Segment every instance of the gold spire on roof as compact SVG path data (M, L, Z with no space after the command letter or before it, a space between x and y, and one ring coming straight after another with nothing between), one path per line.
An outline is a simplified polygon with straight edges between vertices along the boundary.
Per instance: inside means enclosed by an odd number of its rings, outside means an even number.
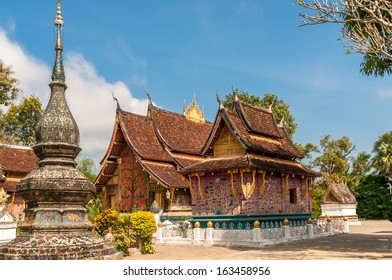
M197 104L196 100L196 96L194 92L194 98L190 105L189 105L186 109L184 105L184 115L187 119L192 121L195 122L205 123L204 114L204 112L202 112Z

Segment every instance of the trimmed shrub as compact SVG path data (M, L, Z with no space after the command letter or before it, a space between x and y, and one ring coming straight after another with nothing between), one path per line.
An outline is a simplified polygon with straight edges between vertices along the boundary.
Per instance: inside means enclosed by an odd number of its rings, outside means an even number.
M157 229L154 215L150 212L144 211L139 211L131 214L131 227L134 234L141 239L141 254L154 254L155 250L152 244L152 239L153 233L155 233Z

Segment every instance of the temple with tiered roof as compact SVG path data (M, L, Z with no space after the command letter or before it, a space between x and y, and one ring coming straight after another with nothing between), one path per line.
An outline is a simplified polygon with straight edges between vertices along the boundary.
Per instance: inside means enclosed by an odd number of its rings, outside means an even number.
M110 145L101 163L102 167L95 184L103 199L105 207L125 211L136 209L149 209L154 200L167 212L174 213L188 211L189 215L209 216L214 215L263 215L294 214L310 216L312 211L312 199L313 181L319 174L303 166L299 161L302 156L286 133L282 123L277 124L271 111L240 101L235 91L233 108L225 108L219 99L219 107L214 123L206 122L195 100L184 110L184 114L173 113L154 106L148 93L149 104L146 116L126 112L117 105L116 120Z

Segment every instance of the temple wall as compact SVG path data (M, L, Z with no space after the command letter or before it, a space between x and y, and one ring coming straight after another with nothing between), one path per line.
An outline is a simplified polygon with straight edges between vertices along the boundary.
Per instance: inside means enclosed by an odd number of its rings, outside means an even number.
M143 171L142 167L136 160L136 158L129 147L127 146L123 151L121 155L120 174L119 173L120 187L120 198L119 196L120 209L118 210L124 211L128 211L134 208L141 210L145 209L146 205L147 173Z
M192 211L194 215L237 214L268 214L291 213L310 213L312 210L308 190L306 189L304 180L299 176L288 176L288 178L280 174L273 174L269 173L265 175L264 192L262 185L262 174L255 174L255 183L253 192L251 196L246 198L243 192L240 173L233 174L233 180L235 187L236 197L233 193L231 179L231 175L226 173L213 173L208 172L204 176L200 176L200 180L201 192L199 189L197 176L192 176L192 185L194 196L192 202ZM251 172L245 172L243 179L244 186L248 183L249 190L253 180ZM287 181L287 186L286 199L283 198L283 190Z

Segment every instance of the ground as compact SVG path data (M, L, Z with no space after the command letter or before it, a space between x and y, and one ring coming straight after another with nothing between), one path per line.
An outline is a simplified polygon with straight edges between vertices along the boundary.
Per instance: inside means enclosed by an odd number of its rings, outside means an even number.
M209 246L175 245L168 245L164 246L156 245L156 253L151 255L149 254L145 255L134 253L124 259L131 260L254 260L258 259L269 260L392 260L392 223L384 220L366 220L359 226L350 226L350 234L342 234L318 238L308 239L273 245L257 249Z

